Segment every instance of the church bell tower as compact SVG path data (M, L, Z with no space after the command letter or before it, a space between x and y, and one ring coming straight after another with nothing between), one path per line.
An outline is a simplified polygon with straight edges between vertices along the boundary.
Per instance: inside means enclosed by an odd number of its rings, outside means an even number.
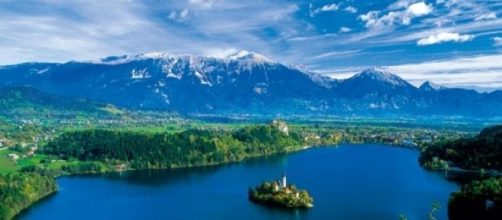
M281 186L282 188L286 188L287 186L287 179L285 173L284 172L282 176L282 180L281 184L282 182Z

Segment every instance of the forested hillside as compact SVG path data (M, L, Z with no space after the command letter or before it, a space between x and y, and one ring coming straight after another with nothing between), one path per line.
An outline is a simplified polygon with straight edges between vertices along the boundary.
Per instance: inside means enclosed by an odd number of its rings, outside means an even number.
M420 161L425 167L433 169L442 169L451 165L460 167L466 169L489 169L502 170L502 125L487 128L480 132L480 134L472 138L465 138L453 141L449 141L436 144L427 148L421 153Z
M56 183L54 178L40 175L35 173L11 173L7 174L0 174L0 220L12 218L22 210L41 198L54 192L57 188Z
M481 181L475 181L462 187L460 191L452 194L448 206L448 215L451 220L464 219L499 219L502 214L502 178L493 178Z
M296 133L285 134L272 125L248 127L235 131L199 130L189 130L178 133L156 133L106 130L89 130L68 132L63 134L42 148L45 153L59 156L65 159L77 159L83 161L105 161L115 164L124 164L134 169L163 168L212 164L241 160L248 156L263 155L291 150L302 145L301 138Z

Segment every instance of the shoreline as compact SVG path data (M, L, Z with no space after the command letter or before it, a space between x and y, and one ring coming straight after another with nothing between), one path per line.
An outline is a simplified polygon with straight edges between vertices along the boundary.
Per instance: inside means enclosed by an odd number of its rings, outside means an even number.
M471 174L482 175L486 175L490 177L497 177L502 176L502 170L485 170L481 169L477 170L464 169L459 167L452 167L445 170L443 171L447 172L451 172L463 174ZM440 171L442 170L437 170Z
M161 170L167 170L182 169L191 168L210 167L229 164L238 163L242 162L242 161L256 158L272 156L283 154L287 154L301 151L310 149L319 146L313 145L306 145L308 146L296 147L290 147L295 149L290 149L283 151L265 154L255 154L249 155L243 158L235 160L231 160L220 162L215 162L203 164L180 165L182 166L175 165L168 167L162 167L150 168L138 169L126 168L122 170L108 170L101 172L91 172L73 173L63 174L55 176L55 178L66 176L93 174L117 173L133 171ZM98 161L92 161L95 162L100 162Z
M19 216L23 215L23 213L28 212L31 207L36 204L50 197L51 196L56 194L59 190L59 186L57 185L56 184L57 188L56 189L43 195L35 200L35 201L29 204L28 204L15 214L12 219L18 219Z
M340 147L342 145L355 145L372 144L390 147L396 147L406 149L415 150L419 150L419 148L400 145L393 144L375 143L339 143L337 144L308 145L295 147L291 147L284 151L265 154L259 154L249 155L241 159L236 160L232 160L221 162L216 162L205 164L200 164L180 166L163 167L155 168L137 169L133 169L127 168L123 170L108 170L101 172L94 172L72 173L58 175L53 177L56 182L59 177L74 176L92 174L120 173L125 172L137 171L158 170L169 170L190 168L211 167L215 166L231 164L235 163L239 163L245 160L256 158L278 155L283 154L288 154L308 150L313 148L322 147L327 147L332 146L336 148ZM58 187L56 190L41 197L32 203L28 205L18 212L14 217L14 220L20 214L27 210L35 204L41 201L51 195L58 192ZM422 165L419 166L425 169Z
M266 154L259 154L249 155L241 159L237 160L231 160L223 162L215 162L206 164L188 165L184 166L162 167L158 168L136 169L112 170L107 170L103 172L89 172L65 174L58 175L53 177L53 178L56 183L57 188L53 191L46 194L38 198L33 202L27 205L13 216L13 220L20 216L19 215L28 210L34 205L41 201L45 198L58 192L59 188L57 184L57 180L59 177L74 176L90 174L96 174L117 173L135 171L160 170L169 170L189 168L208 167L230 164L235 163L239 163L245 160L262 157L264 157L282 154L287 154L301 151L310 149L316 147L315 145L304 145L306 146L291 147L285 151L277 152Z

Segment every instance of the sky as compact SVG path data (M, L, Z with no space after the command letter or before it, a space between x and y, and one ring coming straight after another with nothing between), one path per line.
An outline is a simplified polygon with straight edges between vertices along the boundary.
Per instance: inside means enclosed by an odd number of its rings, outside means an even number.
M368 67L378 66L395 73L417 86L427 80L449 87L473 88L483 92L502 88L502 0L270 0L67 0L0 0L0 65L5 65L26 62L65 62L71 60L87 60L116 55L158 52L224 57L242 50L252 51L262 54L275 61L338 78L346 78Z

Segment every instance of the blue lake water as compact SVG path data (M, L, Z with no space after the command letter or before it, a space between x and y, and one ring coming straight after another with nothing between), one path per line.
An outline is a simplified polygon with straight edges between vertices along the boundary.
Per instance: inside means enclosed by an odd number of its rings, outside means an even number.
M336 148L314 148L304 151L290 154L250 160L239 163L206 168L199 168L153 171L145 171L97 175L64 177L58 179L59 192L36 204L21 215L19 219L241 219L399 219L400 214L406 215L409 219L426 219L434 201L440 202L441 207L437 214L439 219L447 219L447 201L450 193L459 189L458 185L445 179L442 175L422 169L417 162L419 152L410 149L378 145L364 144L366 145L342 145ZM247 197L248 188L259 184L264 180L278 178L285 171L289 182L294 183L297 187L307 189L314 198L314 208L307 210L287 210L275 209L251 203Z

